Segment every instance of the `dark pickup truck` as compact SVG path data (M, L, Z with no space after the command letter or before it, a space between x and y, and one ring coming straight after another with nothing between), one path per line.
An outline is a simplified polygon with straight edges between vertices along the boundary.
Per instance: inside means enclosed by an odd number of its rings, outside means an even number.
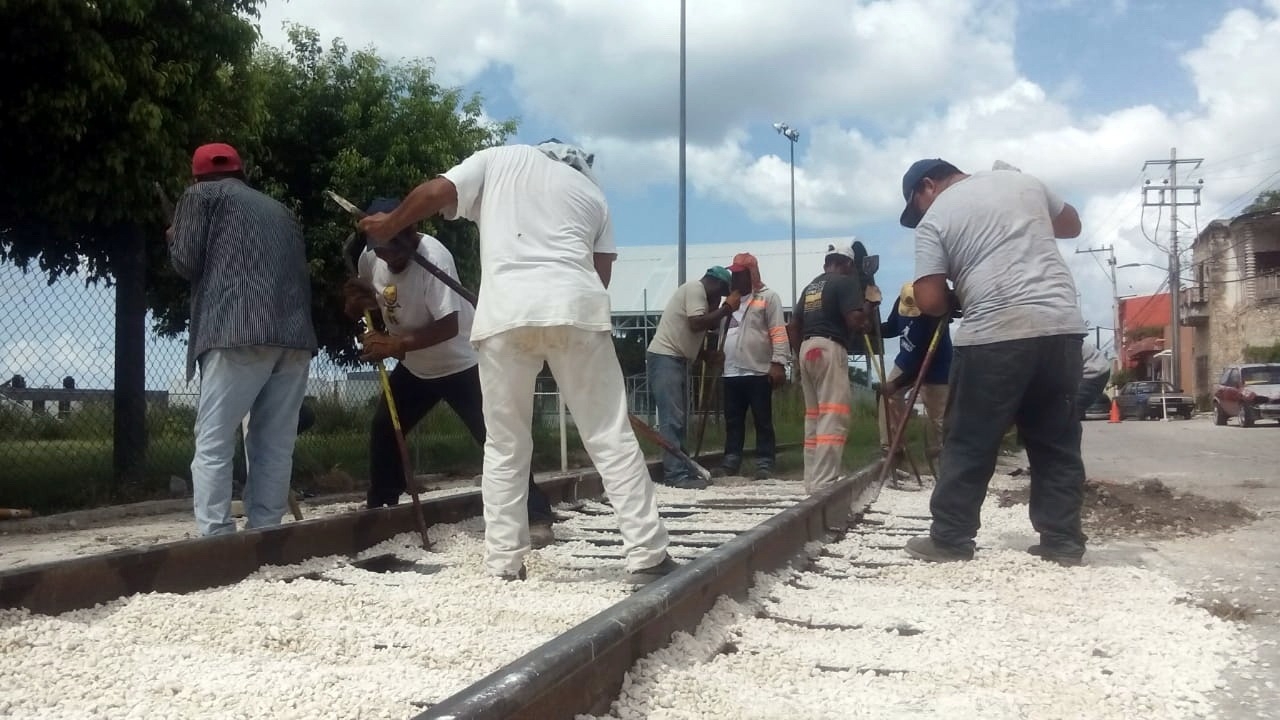
M1195 403L1192 397L1173 387L1170 383L1158 381L1135 381L1126 384L1121 388L1116 398L1122 418L1133 418L1142 420L1178 416L1188 420L1195 412Z

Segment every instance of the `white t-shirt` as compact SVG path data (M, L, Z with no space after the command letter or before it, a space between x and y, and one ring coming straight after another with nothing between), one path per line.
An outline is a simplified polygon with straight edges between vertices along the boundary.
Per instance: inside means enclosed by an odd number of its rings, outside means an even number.
M402 363L414 376L424 379L438 378L457 373L476 365L478 361L476 353L469 340L473 325L474 311L469 302L413 261L400 274L392 273L385 262L377 258L372 250L366 250L359 259L358 271L360 277L371 282L376 291L384 322L389 332L394 335L403 335L458 312L458 335L434 346L407 353ZM420 233L419 253L454 279L458 277L453 257L446 247L433 237Z
M739 309L732 314L724 345L724 364L723 377L737 377L754 376L763 374L737 364L738 354L739 336L742 332L741 324L749 305L750 296L746 296Z
M647 350L656 354L682 358L692 361L697 357L702 344L706 337L706 332L696 332L689 328L688 318L704 316L709 310L705 287L699 279L686 282L676 290L666 305Z
M1065 202L1032 175L1011 171L978 172L952 185L938 196L917 227L915 238L916 277L943 274L953 281L964 312L964 321L955 332L953 343L958 347L1053 335L1084 335L1086 331L1078 303L1072 274L1058 249L1051 222L1063 209Z
M612 328L609 295L594 267L593 253L617 253L605 195L591 180L564 163L553 160L532 146L517 145L491 148L479 151L442 175L457 187L458 206L444 209L446 219L467 218L477 223L480 234L480 257L483 280L471 338L474 343L516 327L569 325L589 331L608 331Z

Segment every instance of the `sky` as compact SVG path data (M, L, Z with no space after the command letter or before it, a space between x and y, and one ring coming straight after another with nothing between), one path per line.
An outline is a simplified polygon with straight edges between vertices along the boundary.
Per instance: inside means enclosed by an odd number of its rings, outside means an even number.
M1280 186L1280 138L1273 130L1280 106L1272 75L1280 63L1280 0L797 0L788 7L756 0L687 4L687 243L783 240L790 233L790 147L771 125L784 121L801 133L795 149L795 228L799 238L854 234L883 259L878 284L891 289L913 278L912 233L896 224L902 208L901 174L913 160L941 156L966 171L986 169L1001 159L1041 178L1081 211L1082 237L1058 243L1076 278L1083 312L1090 324L1111 327L1111 289L1101 255L1077 254L1080 249L1113 245L1118 263L1141 265L1117 270L1121 296L1162 290L1170 227L1168 212L1140 206L1142 181L1162 182L1164 168L1143 169L1143 161L1178 156L1205 159L1199 168L1182 167L1180 182L1204 181L1201 207L1182 209L1178 229L1184 245L1211 219L1235 214L1262 190ZM282 44L288 21L312 26L326 42L340 36L351 47L372 47L390 59L433 58L439 82L481 94L487 117L520 121L514 142L535 142L554 136L594 151L621 246L677 242L679 3L675 0L472 0L466 2L290 0L263 4L259 21L264 43ZM61 322L38 311L20 322L44 325L33 335L0 313L0 373L11 374L33 353L89 358L110 368L110 331L84 330L84 316ZM0 295L47 293L6 269L0 275ZM149 385L164 389L175 372L149 372ZM790 267L764 267L764 279L787 277Z

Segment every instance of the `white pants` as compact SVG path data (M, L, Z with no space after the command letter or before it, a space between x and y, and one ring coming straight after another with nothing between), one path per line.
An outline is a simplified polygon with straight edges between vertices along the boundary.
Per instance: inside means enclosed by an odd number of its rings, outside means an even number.
M640 447L629 424L624 383L614 347L608 331L594 332L567 326L515 328L477 342L487 436L484 451L482 491L485 517L486 567L491 575L517 574L530 548L526 499L532 450L532 421L535 380L545 361L549 366L593 464L601 476L606 494L617 513L628 569L637 570L661 563L667 554L668 535L658 513L654 488Z
M195 428L195 453L191 467L194 496L194 514L201 536L234 532L236 524L231 516L232 471L238 425L249 415L245 440L248 471L242 497L249 529L280 524L287 505L299 411L305 392L311 355L309 351L266 346L207 350L200 358L200 396Z
M926 449L930 457L937 457L940 452L944 417L949 391L949 385L923 383L920 387L918 398L923 403L929 423L926 427ZM882 448L889 448L891 429L897 429L895 424L901 421L902 413L909 411L905 406L906 398L910 391L909 387L899 391L889 398L889 403L895 425L890 429L882 405L879 409L880 441ZM895 364L888 378L889 382L896 381L903 373Z

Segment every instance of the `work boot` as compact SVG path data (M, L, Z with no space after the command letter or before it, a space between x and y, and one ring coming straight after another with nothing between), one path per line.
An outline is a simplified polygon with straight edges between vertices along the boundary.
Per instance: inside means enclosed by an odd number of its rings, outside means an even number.
M1036 544L1027 548L1027 552L1032 555L1047 561L1053 562L1066 567L1083 566L1083 553L1079 554L1049 548L1041 544Z
M531 519L529 528L531 545L532 549L540 549L548 546L554 544L556 538L554 534L551 520L535 520Z
M930 562L951 562L972 560L974 553L972 549L953 547L939 544L931 536L918 536L907 541L905 549L907 554L913 558Z
M770 467L758 467L753 475L753 479L758 481L771 479L773 476L773 469Z
M719 466L712 469L710 472L713 479L726 477L727 476L734 475L738 472L736 468L728 468L723 466Z
M707 482L700 477L696 476L688 476L682 479L663 482L670 487L681 489L689 489L700 490L708 488Z
M510 582L521 581L525 581L527 578L527 572L525 566L522 564L517 573L505 573L499 576L502 580Z
M644 586L679 569L681 565L675 561L667 554L662 561L656 565L631 572L628 577L628 582L633 585Z

